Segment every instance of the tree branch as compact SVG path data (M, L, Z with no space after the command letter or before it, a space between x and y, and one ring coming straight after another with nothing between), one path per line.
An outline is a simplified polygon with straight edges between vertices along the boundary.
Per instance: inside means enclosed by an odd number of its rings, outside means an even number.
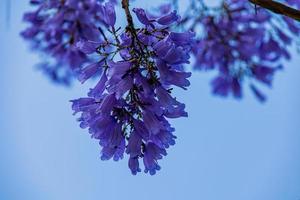
M300 11L291 7L288 6L282 3L277 2L273 0L250 0L248 1L254 4L262 7L271 11L275 13L289 17L298 21L300 21Z
M128 28L132 29L131 30L131 31L135 31L133 20L133 19L130 12L129 7L129 0L122 0L122 7L125 11L127 21L128 25Z

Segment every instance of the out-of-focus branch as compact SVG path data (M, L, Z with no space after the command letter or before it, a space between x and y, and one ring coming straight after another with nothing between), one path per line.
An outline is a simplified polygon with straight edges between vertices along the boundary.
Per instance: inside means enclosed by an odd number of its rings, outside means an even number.
M295 9L286 5L282 3L277 2L272 0L250 0L248 1L254 4L269 10L275 13L289 17L298 21L300 21L300 10Z

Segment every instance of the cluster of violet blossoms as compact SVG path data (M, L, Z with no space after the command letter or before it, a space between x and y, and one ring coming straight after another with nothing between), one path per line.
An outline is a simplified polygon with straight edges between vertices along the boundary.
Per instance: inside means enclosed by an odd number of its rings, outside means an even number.
M96 86L90 90L87 97L73 100L73 111L82 113L79 119L81 128L88 128L92 138L98 139L102 148L101 155L102 160L112 159L116 161L121 160L126 152L129 156L128 165L133 175L141 171L140 163L141 159L145 167L144 172L153 175L160 169L158 161L167 155L166 149L170 146L175 144L174 128L168 123L168 118L186 117L185 105L172 96L172 90L174 86L185 89L191 84L187 79L192 74L183 71L183 65L189 62L191 47L194 41L194 32L188 32L178 33L169 31L169 26L178 23L180 18L175 11L156 18L149 17L143 9L139 8L133 9L142 27L135 29L129 9L126 11L128 25L124 31L119 28L115 28L116 19L114 10L107 3L103 12L109 15L106 21L106 29L100 29L102 42L89 40L79 42L77 45L80 50L88 54L98 54L98 61L87 66L80 71L79 79L84 82L95 74L102 71L100 79Z
M103 10L104 5L102 5L101 1L93 0L31 0L30 3L36 7L35 11L24 13L24 21L28 23L29 25L21 34L25 39L31 42L33 49L42 52L47 57L46 61L40 64L40 68L55 82L63 84L69 85L72 78L77 69L85 63L89 62L88 57L75 46L77 42L88 39L97 40L99 36L98 26L103 25L103 16L99 11Z
M190 52L196 57L195 69L214 70L219 73L212 83L214 93L223 96L232 95L237 98L241 98L243 94L242 89L243 83L247 81L252 91L260 101L265 101L266 97L258 87L259 83L271 87L274 74L282 67L281 60L291 58L286 46L291 45L293 37L300 34L300 25L287 17L277 17L264 10L256 9L246 0L225 0L217 12L210 12L208 7L201 1L197 1L201 6L201 10L197 12L196 1L191 0L191 6L200 16L189 16L181 19L175 11L171 11L171 6L167 4L160 7L159 14L147 14L145 10L138 8L133 9L140 26L135 28L127 0L122 1L122 6L125 11L128 26L124 29L116 27L116 15L115 10L116 0L110 0L106 3L102 0L30 0L31 4L37 6L36 10L25 14L23 19L31 25L21 33L24 38L31 41L33 48L42 52L51 59L41 65L42 69L56 82L69 84L75 73L82 84L93 77L99 78L98 84L88 92L87 97L80 98L72 101L72 108L75 114L80 113L79 121L81 128L87 128L92 137L98 140L101 147L101 160L107 160L112 159L116 161L123 159L125 153L129 155L128 165L133 175L141 171L140 163L143 162L144 172L153 175L160 169L158 161L168 154L166 149L170 146L175 144L174 128L169 124L168 119L186 117L185 105L172 96L172 90L176 86L185 90L191 83L187 80L192 74L184 71L184 65L189 64ZM199 39L195 40L195 33L191 31L179 32L171 31L177 28L184 28L192 22L192 29L199 26L204 33ZM300 8L300 2L296 0L286 0L290 5Z
M195 69L210 70L217 70L219 75L212 81L213 93L224 96L232 95L237 98L242 98L242 84L247 81L252 91L260 101L265 101L266 97L257 86L257 82L270 87L275 73L282 68L281 61L284 59L289 59L290 55L286 47L292 44L292 36L299 35L300 27L293 20L286 18L277 18L269 12L263 9L256 10L247 0L228 0L223 3L220 11L216 13L204 15L198 22L203 28L204 34L198 41L194 48L193 52L196 58Z

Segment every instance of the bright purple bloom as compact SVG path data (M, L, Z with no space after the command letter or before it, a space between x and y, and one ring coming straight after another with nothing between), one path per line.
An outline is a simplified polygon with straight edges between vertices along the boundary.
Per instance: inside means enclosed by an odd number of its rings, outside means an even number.
M96 87L90 90L88 97L72 101L74 113L81 112L80 123L81 128L88 128L92 137L98 139L102 148L101 159L105 160L112 159L117 160L122 159L125 151L129 156L128 165L133 175L141 171L139 162L142 158L145 168L144 172L154 175L160 167L157 161L167 155L166 148L175 144L174 127L173 129L166 118L173 118L186 117L185 105L172 96L172 87L176 86L186 89L191 83L187 80L192 74L182 71L182 65L189 62L189 53L194 40L194 33L190 32L184 33L175 33L166 28L161 26L157 19L163 20L165 24L177 21L178 17L172 13L150 20L144 9L134 9L139 20L145 26L138 29L133 33L128 29L121 33L112 33L115 42L103 37L106 42L97 47L95 51L99 56L99 62L92 64L80 71L80 80L85 81L100 69L104 69ZM89 55L95 47L90 41L89 44L79 43ZM119 55L117 60L115 54Z
M152 22L147 15L145 10L140 8L134 8L133 11L136 15L140 22L145 25L150 25Z
M171 12L171 13L164 16L163 16L157 20L157 24L158 23L162 25L166 25L167 26L173 24L175 22L179 22L180 18L179 14L178 16L177 13L178 12L175 11Z
M106 3L104 5L100 5L99 8L100 15L102 19L103 22L108 26L114 27L114 26L116 22L116 15L114 7L114 4L110 2Z

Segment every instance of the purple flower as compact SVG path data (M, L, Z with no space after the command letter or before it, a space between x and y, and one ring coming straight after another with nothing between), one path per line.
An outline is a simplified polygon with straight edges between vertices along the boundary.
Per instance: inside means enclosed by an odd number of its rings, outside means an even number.
M149 19L144 9L138 8L134 8L133 11L136 15L138 19L141 23L145 25L149 25L152 24L152 20Z
M141 172L141 169L139 167L139 162L138 157L133 157L135 158L130 157L129 159L128 166L130 169L133 175L135 175L139 172Z
M150 142L145 145L145 151L143 160L145 167L145 173L149 172L151 176L152 175L156 174L156 172L162 168L158 165L157 160L164 158L162 157L167 155L165 148L160 148L155 144L152 142Z
M300 33L300 26L291 20L284 18L279 23L286 25L285 29L279 28L274 22L275 18L267 11L262 9L255 13L249 2L245 0L228 0L222 10L214 14L204 11L203 17L199 20L195 22L195 26L198 25L202 27L205 32L193 47L193 52L196 58L195 69L208 70L217 70L219 75L212 82L213 93L222 96L232 95L237 98L241 98L243 86L245 82L259 81L267 85L271 85L274 75L283 59L290 59L290 55L286 47L292 43L291 35ZM263 95L256 90L250 87L256 97L262 100ZM174 37L175 38L186 37L183 35ZM287 2L294 4L294 1ZM176 42L178 40L172 39Z
M101 98L102 93L105 91L106 87L105 85L108 79L106 73L102 73L102 75L99 81L95 87L91 89L90 90L88 94L89 97L95 97L93 98L97 99Z
M172 41L178 45L185 46L185 45L189 46L191 45L190 42L191 42L195 43L194 42L193 38L195 37L195 33L190 31L189 32L177 33L173 32L170 34L170 38ZM187 43L188 42L190 43Z
M116 22L116 15L113 3L109 2L105 3L104 5L100 5L99 8L99 12L101 13L100 17L102 17L102 21L108 26L114 27L114 26Z
M260 81L268 85L270 85L272 84L273 76L275 72L277 69L272 67L261 65L254 65L252 69L252 73L255 78Z
M215 94L223 96L227 96L228 94L232 92L233 96L237 98L241 98L242 97L242 93L240 83L238 79L236 78L220 76L213 80L212 84L214 89L213 92Z
M102 45L102 42L91 41L87 41L81 40L76 43L76 48L80 50L82 52L86 54L91 54L95 53L98 47Z
M82 83L83 83L90 78L96 74L97 72L101 71L101 70L103 63L101 62L99 63L93 63L80 70L80 75L79 73L78 80Z
M182 65L189 62L191 47L194 41L194 33L174 33L161 25L156 18L150 20L143 9L133 9L144 27L133 30L126 29L122 32L107 31L102 33L102 40L106 41L99 46L93 43L87 43L78 44L89 54L98 53L99 61L88 66L79 71L80 81L85 82L102 68L102 75L96 86L88 94L89 98L82 98L72 101L74 113L81 112L81 117L78 119L82 128L88 128L93 138L98 139L102 148L101 155L102 160L112 159L117 160L122 159L125 151L129 156L128 165L133 175L141 171L139 162L142 158L145 168L144 172L154 175L160 168L157 161L166 156L166 148L175 144L174 127L173 129L166 118L173 118L186 117L185 105L172 96L172 87L177 86L184 89L190 85L188 79L191 74L183 71ZM158 19L165 22L178 21L175 12ZM115 40L111 40L105 35L110 33Z
M43 64L39 66L54 82L69 84L75 73L84 63L89 63L90 60L87 57L85 53L91 52L91 44L84 46L80 41L85 40L97 41L100 35L97 27L101 25L100 21L98 21L99 16L97 16L99 8L102 6L98 1L90 0L81 0L51 1L42 0L38 1L30 1L32 5L36 7L35 11L31 12L25 13L23 19L30 25L21 34L23 38L31 42L32 46L32 49L39 51L50 58ZM77 48L77 43L81 47ZM109 8L111 12L107 12L112 16L111 11ZM113 20L112 17L109 19Z
M159 22L159 24L167 26L172 24L176 22L179 22L180 18L180 16L176 14L178 13L175 11L172 12L164 16L160 17L157 21L158 24Z

